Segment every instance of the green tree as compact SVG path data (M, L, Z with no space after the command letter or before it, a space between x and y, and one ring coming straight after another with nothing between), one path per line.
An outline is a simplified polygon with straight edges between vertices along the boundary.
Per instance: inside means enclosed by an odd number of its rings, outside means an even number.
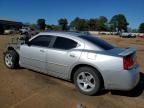
M121 32L123 29L126 33L127 31L127 27L129 24L126 19L126 17L122 14L117 14L119 15L114 15L111 20L110 23L112 27L112 29L113 27L115 31Z
M97 22L96 26L97 30L102 31L107 31L107 23L108 19L104 16L100 16Z
M38 19L37 22L37 24L41 30L45 30L45 25L46 27L45 20L46 19Z
M141 23L139 27L139 31L140 33L144 33L144 23Z
M99 19L100 22L104 24L107 23L108 19L104 16L100 16Z
M88 20L88 29L92 31L97 30L96 26L98 21L98 19L92 19L94 18Z
M111 32L115 32L116 30L116 26L114 24L110 23L109 24L109 29Z
M56 31L60 31L61 30L60 26L56 25L51 25L52 29L52 30Z
M88 21L84 19L82 19L78 17L76 18L71 22L70 26L74 28L75 30L82 31L87 31L88 29Z
M38 29L38 25L36 24L30 24L29 27L33 29Z
M53 29L52 25L48 25L48 23L46 26L47 30L53 30Z
M66 31L68 28L68 23L67 19L63 18L62 18L58 20L58 23L61 29L61 30Z

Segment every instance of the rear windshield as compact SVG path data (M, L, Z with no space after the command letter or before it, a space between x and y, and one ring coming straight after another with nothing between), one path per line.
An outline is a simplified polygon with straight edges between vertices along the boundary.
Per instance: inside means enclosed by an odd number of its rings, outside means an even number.
M87 35L81 35L83 36L78 36L81 38L88 41L97 46L105 50L109 50L114 48L114 46L113 46L107 42L99 38L93 36Z

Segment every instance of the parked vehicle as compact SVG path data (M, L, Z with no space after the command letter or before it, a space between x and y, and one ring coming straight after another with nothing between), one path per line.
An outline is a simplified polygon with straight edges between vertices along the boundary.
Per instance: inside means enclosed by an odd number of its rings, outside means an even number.
M14 32L11 30L4 30L4 34L12 34Z
M4 29L4 34L8 34L6 35L10 34L14 34L18 32L14 29L6 29L5 31Z
M125 38L136 38L136 35L132 33L122 33L121 32L120 37Z
M28 27L23 27L19 30L20 34L27 34L29 32L30 28Z
M139 36L137 37L144 38L144 33L143 35L142 33L138 35Z
M47 74L67 80L74 82L77 89L82 93L88 95L93 95L103 88L105 89L124 90L131 90L136 86L139 81L139 66L136 62L136 49L132 48L120 48L113 46L105 41L93 36L87 35L83 33L67 32L46 32L44 33L40 33L30 39L26 43L19 41L14 44L12 43L8 45L4 54L4 61L6 66L11 69L17 68L19 66L30 69Z

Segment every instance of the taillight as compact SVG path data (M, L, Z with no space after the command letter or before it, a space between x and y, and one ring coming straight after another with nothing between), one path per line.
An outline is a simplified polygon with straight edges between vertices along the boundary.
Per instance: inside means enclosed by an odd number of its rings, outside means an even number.
M133 56L127 56L123 58L123 66L125 70L127 70L132 66L134 65L134 61L132 57Z

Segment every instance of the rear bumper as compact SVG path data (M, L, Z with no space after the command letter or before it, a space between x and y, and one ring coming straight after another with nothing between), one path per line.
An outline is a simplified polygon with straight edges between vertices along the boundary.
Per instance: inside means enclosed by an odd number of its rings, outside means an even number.
M138 65L136 65L133 69L129 70L128 73L127 78L128 76L128 81L126 85L128 86L124 88L127 90L130 90L134 88L139 82L140 78L140 66Z
M134 88L139 82L140 78L140 66L139 65L135 65L131 70L125 70L118 72L121 73L117 75L119 76L115 79L115 82L107 86L107 89L120 90L130 90Z

